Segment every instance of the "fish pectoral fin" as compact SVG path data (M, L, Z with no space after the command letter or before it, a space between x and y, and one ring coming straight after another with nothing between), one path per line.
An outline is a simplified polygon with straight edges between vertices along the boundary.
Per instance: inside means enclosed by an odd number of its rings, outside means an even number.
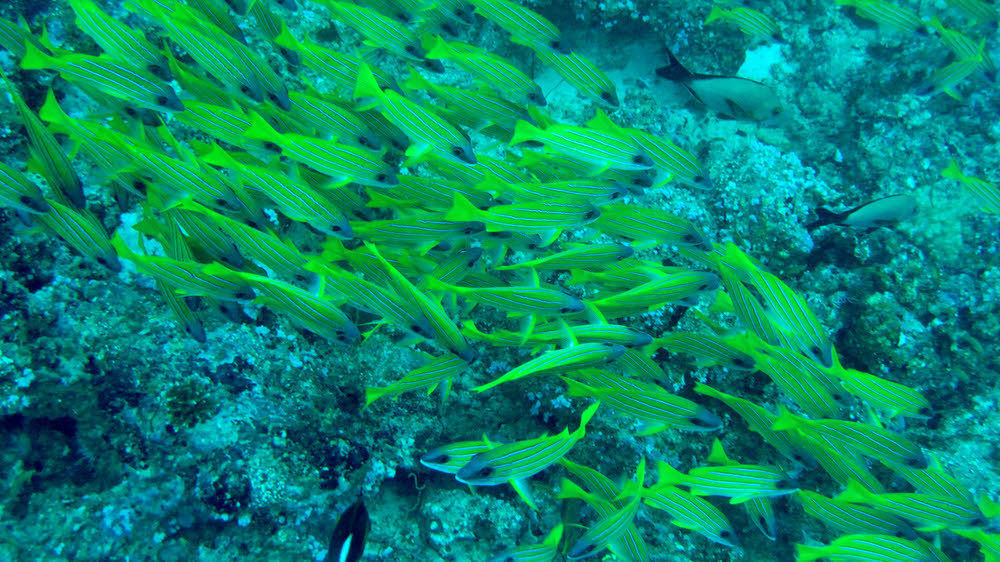
M511 485L519 495L532 510L537 511L537 506L534 502L529 485L526 479L514 479L510 481Z

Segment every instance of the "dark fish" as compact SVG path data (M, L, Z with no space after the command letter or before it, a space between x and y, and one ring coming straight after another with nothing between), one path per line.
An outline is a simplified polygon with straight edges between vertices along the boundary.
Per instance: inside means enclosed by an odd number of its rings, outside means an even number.
M825 208L816 208L818 219L806 225L807 230L811 231L826 225L833 224L865 229L872 229L889 225L908 218L913 215L916 209L916 200L910 195L892 195L865 203L854 208L837 213Z
M339 518L331 538L325 562L356 562L360 560L364 551L367 535L370 529L370 519L363 500L359 499L346 510Z
M690 72L668 51L668 64L655 70L658 76L678 83L684 86L694 98L723 117L761 121L777 118L782 112L779 99L771 88L759 82L750 79L731 76L700 74Z

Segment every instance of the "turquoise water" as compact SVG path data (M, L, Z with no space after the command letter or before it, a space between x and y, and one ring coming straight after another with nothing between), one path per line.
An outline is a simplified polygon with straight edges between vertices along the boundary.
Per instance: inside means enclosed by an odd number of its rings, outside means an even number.
M564 540L556 559L601 517L583 502L556 498L567 468L551 465L527 480L535 510L509 485L469 487L418 462L430 450L459 441L515 442L576 430L591 398L569 397L561 373L540 373L480 392L474 390L544 352L544 342L505 346L465 333L476 359L456 376L447 401L419 390L366 404L366 388L389 386L429 359L459 352L442 336L424 342L399 322L366 306L329 278L321 288L314 268L282 270L253 252L262 242L236 244L244 259L231 270L276 279L309 295L321 294L367 337L345 346L315 325L310 332L257 279L251 298L184 298L195 319L184 329L152 277L136 269L144 252L197 265L223 260L184 225L189 254L172 245L170 211L193 192L159 177L134 153L108 167L91 151L97 141L42 114L82 184L86 207L109 239L116 234L134 255L119 251L117 272L84 255L100 243L67 244L38 216L12 206L1 210L0 389L3 481L0 559L17 560L322 560L340 512L362 497L372 518L364 560L486 560L518 545L540 543L561 522ZM671 213L718 246L731 241L798 295L821 324L842 365L916 389L931 403L933 416L904 419L845 394L830 417L885 427L916 445L977 500L997 498L997 217L959 182L940 175L953 158L968 176L997 181L997 87L987 62L946 92L934 93L935 72L959 59L933 31L893 29L832 3L788 2L746 4L774 18L782 40L745 34L732 22L704 24L711 2L525 2L557 26L573 51L601 68L617 90L619 106L603 108L614 124L671 140L701 163L702 182L668 181L661 170L651 186L631 185L616 203ZM286 144L281 162L272 147L187 122L178 113L143 106L136 93L103 91L53 70L24 70L8 29L0 50L2 72L36 113L51 90L72 121L93 123L184 163L224 184L246 181L240 166L254 164L326 191L325 207L341 208L358 236L338 246L335 236L258 193L243 210L216 200L215 210L255 232L271 232L297 253L358 275L389 292L412 314L417 301L376 262L361 259L363 239L372 242L456 322L468 319L481 332L524 331L528 322L455 290L420 286L421 277L468 246L485 248L464 288L532 285L530 274L492 269L585 244L634 242L635 259L722 276L712 255L677 239L639 240L582 219L564 226L556 246L540 249L500 234L442 234L425 244L366 231L365 223L450 210L451 201L377 198L382 188L350 181L335 187L301 161L295 176ZM640 421L605 400L566 457L623 485L645 458L647 488L657 483L660 460L683 471L706 465L715 437L734 462L776 467L792 486L833 497L846 487L813 462L787 459L722 402L693 392L701 382L769 409L813 413L763 373L711 365L689 354L637 347L641 365L617 357L603 367L702 405L723 424L720 430L701 432L671 429L644 436ZM795 494L773 498L777 535L768 539L728 497L706 497L729 520L739 542L731 548L669 523L674 517L644 504L632 522L652 561L795 560L795 544L825 545L843 534L806 514ZM245 36L246 45L290 91L350 100L354 89L281 52L263 22L283 21L294 36L347 55L369 51L361 35L322 4L300 0L294 5L264 3L273 18L205 1ZM403 26L410 38L455 29L460 40L494 53L528 75L548 100L539 110L555 122L582 127L600 106L481 13L470 23L445 18L450 27ZM109 2L99 7L215 86L198 92L175 76L166 82L182 102L220 98L261 113L280 130L281 101L257 102L210 69L136 5ZM679 332L735 336L749 331L720 288L607 321L659 338ZM23 16L31 34L77 54L109 54L76 24L73 7L61 2L17 2L0 9L10 23ZM7 98L0 105L2 161L40 187L47 200L67 205L53 184L52 167L31 163L24 117ZM881 227L833 225L809 230L821 207L844 212L893 194L911 196L917 207ZM954 4L906 3L925 21L934 16L983 46L980 57L996 51L996 22L976 22ZM435 155L415 164L391 148L385 159L398 175L447 179L473 191L484 177ZM483 168L485 161L540 151L535 145L509 149L510 129L461 123ZM512 165L504 171L536 182L592 176L627 183L643 174L567 165ZM621 287L570 281L584 269L540 271L540 283L588 304L624 291ZM952 560L982 560L978 545L950 527L912 535L934 543ZM496 88L520 112L528 105L495 82L485 85L453 61L444 61L444 73L416 70L434 84ZM594 314L561 315L536 312L534 324L550 322L552 348L571 346L557 319L573 327L596 323ZM915 487L883 463L858 458L888 493L913 492ZM404 57L375 48L366 59L402 84L411 72ZM692 76L686 86L657 76L670 51ZM207 151L213 138L240 161L223 167ZM441 99L403 87L434 114L446 114ZM737 99L727 107L698 102L721 88ZM493 192L504 204L530 201L523 192ZM360 3L409 14L410 3ZM612 213L603 200L590 198L605 218ZM303 136L330 137L306 125ZM521 233L530 227L486 228Z

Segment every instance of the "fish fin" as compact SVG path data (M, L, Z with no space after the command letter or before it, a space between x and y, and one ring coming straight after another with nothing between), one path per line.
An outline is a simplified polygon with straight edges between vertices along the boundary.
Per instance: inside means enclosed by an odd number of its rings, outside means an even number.
M842 213L836 213L824 207L820 207L814 210L818 218L814 221L806 225L806 230L811 231L826 225L839 223L844 218Z
M362 410L366 410L372 403L380 398L389 394L396 389L389 387L366 387L365 392L365 403Z
M537 506L534 502L528 482L524 479L514 479L509 482L518 494L533 511L537 511Z
M275 139L280 139L281 135L257 112L251 112L250 117L250 126L242 133L247 137L252 139L277 143Z
M687 479L687 475L681 472L669 464L663 461L659 461L657 464L658 479L657 486L679 484L683 483Z
M525 120L518 120L515 126L514 134L508 145L510 147L526 142L534 140L538 140L536 138L543 130Z
M375 101L359 103L359 107L354 108L360 111L374 107L379 99L384 95L370 67L366 64L362 63L358 69L357 84L353 94L355 99L374 98Z
M721 7L717 5L713 5L704 23L707 24L724 18L728 12L725 12Z
M851 503L871 503L872 499L878 496L865 487L865 485L854 479L850 479L845 490L833 499Z
M26 52L21 61L21 68L27 70L35 70L51 68L58 60L53 57L48 55L43 52L30 40L25 43Z
M451 221L474 221L478 219L480 212L466 197L461 194L456 192L454 196L453 205L451 209L447 212L445 219Z
M707 459L708 462L725 466L726 465L734 464L725 452L720 440L717 438L713 440L710 454Z
M402 86L407 89L416 90L425 90L429 91L433 89L434 85L429 81L417 72L413 66L409 65L410 76L403 82Z
M829 554L827 546L813 546L802 544L796 544L796 562L810 562L824 558Z
M667 65L657 68L655 72L657 76L671 81L680 82L690 81L694 76L691 72L684 67L676 58L671 51L667 50L668 61Z
M560 377L567 385L567 394L571 397L594 397L601 391L598 389L587 385L579 381L565 377Z

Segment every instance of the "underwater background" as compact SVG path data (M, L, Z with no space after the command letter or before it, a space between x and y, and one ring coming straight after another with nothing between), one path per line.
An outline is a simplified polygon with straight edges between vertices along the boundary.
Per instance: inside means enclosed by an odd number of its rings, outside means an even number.
M809 548L876 531L805 507L805 489L895 524L913 550L869 555L871 560L999 560L1000 543L989 519L998 514L998 354L1000 260L998 247L1000 100L991 56L998 49L995 5L976 1L746 2L742 7L705 1L520 1L555 26L558 42L544 43L548 27L499 1L358 1L368 19L335 1L211 0L118 2L13 0L0 6L0 61L6 88L0 108L0 560L324 560L338 516L361 497L372 519L363 560L563 560L591 540L593 559L673 561L787 561L845 554ZM474 455L503 445L545 457L532 469L479 458L504 475L501 485L467 486L427 456L453 443L476 443ZM353 142L338 162L316 161L318 148L342 136L330 120L301 109L308 98L339 106L374 133L379 149ZM743 482L719 495L684 472L719 465L730 464L765 467L782 480ZM475 66L481 51L443 48L457 42L473 45L521 71L544 93L544 106L504 67ZM598 360L572 354L486 389L476 389L544 355L585 346ZM673 513L650 498L669 489L724 517ZM320 48L356 57L348 82L315 60ZM765 424L752 422L699 384L766 409ZM691 273L704 282L691 292L669 283L626 303L634 288ZM497 270L575 249L592 262ZM579 178L598 181L589 191L555 197L538 186ZM261 188L267 169L304 189L295 195ZM679 396L661 411L631 414L642 397ZM541 200L570 206L540 230ZM832 418L875 429L854 442ZM397 176L447 180L426 193ZM620 249L614 260L579 249L600 244ZM436 86L463 87L470 105L457 102ZM586 531L617 517L619 524L602 536ZM453 138L466 139L472 152L448 153ZM413 217L432 218L436 227L409 228ZM622 145L644 161L618 162ZM420 368L454 360L444 375ZM545 293L489 292L501 288L548 289ZM621 330L584 337L586 326ZM647 385L625 388L602 376ZM515 208L502 221L496 203ZM918 500L940 499L937 513ZM594 489L603 475L612 492Z

